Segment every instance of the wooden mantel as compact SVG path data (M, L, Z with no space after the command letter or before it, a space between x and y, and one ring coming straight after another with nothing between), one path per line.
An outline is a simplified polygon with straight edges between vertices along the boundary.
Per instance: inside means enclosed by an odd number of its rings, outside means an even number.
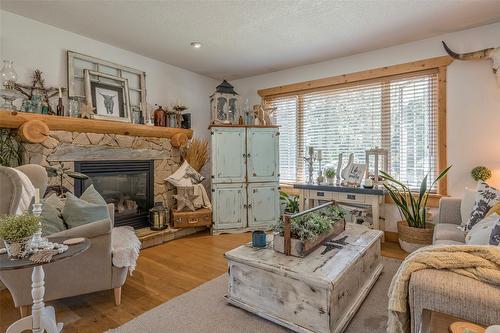
M50 115L45 115L14 111L5 109L0 109L0 128L20 128L23 124L35 121L38 123L44 122L50 130L57 130L88 133L115 134L144 137L149 137L166 138L171 139L173 147L178 147L187 142L193 135L193 131L189 129L162 127L158 127L114 121L75 118ZM47 136L48 133L41 133Z

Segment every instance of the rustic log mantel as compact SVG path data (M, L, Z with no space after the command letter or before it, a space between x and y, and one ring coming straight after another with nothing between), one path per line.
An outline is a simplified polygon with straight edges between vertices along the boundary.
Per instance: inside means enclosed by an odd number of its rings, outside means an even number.
M20 128L23 124L32 122L33 121L42 122L46 124L50 130L58 130L87 133L116 134L145 137L149 137L166 138L171 139L172 146L179 147L187 142L193 135L193 131L189 129L172 128L164 127L156 127L144 125L102 120L86 119L36 114L0 109L0 128ZM23 126L23 128L28 128L31 130L43 130L43 126ZM44 136L48 136L48 133L34 133ZM31 135L21 135L22 138L27 139Z

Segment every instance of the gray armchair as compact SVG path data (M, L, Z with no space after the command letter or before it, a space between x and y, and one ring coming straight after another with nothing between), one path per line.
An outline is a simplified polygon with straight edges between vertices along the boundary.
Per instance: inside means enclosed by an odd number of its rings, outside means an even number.
M127 277L127 268L120 268L112 266L111 239L111 231L113 227L114 215L114 205L108 205L110 219L102 220L52 234L51 237L85 237L91 240L91 247L83 253L70 259L44 266L45 276L45 300L49 301L103 290L114 289L115 302L118 306L121 301L121 289ZM22 315L24 314L27 306L32 304L31 287L31 269L17 270L0 272L0 280L10 291L16 307L20 307ZM20 195L20 180L10 168L0 167L0 189L2 196L0 207L0 215L15 213ZM26 165L18 168L30 178L35 186L43 193L47 185L47 178L45 169L37 165Z

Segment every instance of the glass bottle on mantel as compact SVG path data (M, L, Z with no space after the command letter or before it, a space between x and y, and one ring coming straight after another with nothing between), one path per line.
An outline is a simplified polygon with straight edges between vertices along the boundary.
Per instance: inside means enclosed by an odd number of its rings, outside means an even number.
M62 98L62 91L60 87L59 90L59 94L58 103L56 107L56 115L59 116L64 116L64 108Z
M166 125L166 114L164 110L163 111L162 106L158 106L158 108L154 110L154 125L156 126L160 126L165 127Z

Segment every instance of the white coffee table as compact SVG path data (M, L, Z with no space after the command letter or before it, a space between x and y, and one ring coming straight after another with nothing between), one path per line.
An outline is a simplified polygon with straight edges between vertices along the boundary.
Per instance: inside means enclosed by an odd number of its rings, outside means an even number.
M271 242L265 249L252 248L250 244L239 247L226 253L229 266L229 282L227 299L230 303L297 332L312 333L327 333L342 332L354 315L380 274L383 267L380 252L380 243L383 232L376 230L372 230L362 226L348 224L345 231L334 239L339 239L345 236L348 244L339 249L335 248L328 250L325 246L321 246L305 258L286 256L273 250Z

